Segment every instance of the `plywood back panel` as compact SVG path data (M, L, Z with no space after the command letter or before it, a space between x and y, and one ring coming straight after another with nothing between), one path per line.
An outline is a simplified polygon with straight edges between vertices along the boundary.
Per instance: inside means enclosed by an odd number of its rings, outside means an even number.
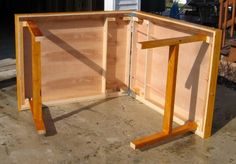
M49 21L51 22L40 21L36 22L46 38L42 42L42 95L44 101L56 100L83 96L87 96L101 93L101 88L102 60L102 56L103 48L102 50L103 36L103 20L81 20L79 21L73 20L67 21Z

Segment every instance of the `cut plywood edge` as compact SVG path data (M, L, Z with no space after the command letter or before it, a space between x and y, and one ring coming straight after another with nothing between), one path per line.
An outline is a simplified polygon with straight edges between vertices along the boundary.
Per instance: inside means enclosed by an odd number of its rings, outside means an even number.
M13 78L17 77L16 76L16 60L14 59L9 58L7 59L0 60L0 81L7 80Z

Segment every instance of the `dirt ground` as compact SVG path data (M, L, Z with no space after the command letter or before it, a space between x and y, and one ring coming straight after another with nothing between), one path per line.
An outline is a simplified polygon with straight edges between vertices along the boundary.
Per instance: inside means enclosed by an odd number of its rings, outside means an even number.
M18 113L16 105L16 94L15 79L5 81L0 83L0 163L27 163L25 164L52 163L66 164L73 163L123 163L187 163L213 163L236 163L236 96L235 91L224 86L218 85L214 118L213 135L211 138L204 140L193 134L189 134L176 139L170 142L144 150L134 150L130 148L129 143L132 139L159 131L161 128L162 116L157 113L143 104L127 96L99 101L93 101L47 108L44 108L46 123L48 132L46 136L37 135L32 121L32 117L30 111L26 111Z

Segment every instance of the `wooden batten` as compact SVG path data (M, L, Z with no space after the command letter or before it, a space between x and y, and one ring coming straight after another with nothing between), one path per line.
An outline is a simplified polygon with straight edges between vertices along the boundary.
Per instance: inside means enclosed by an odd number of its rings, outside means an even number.
M137 48L144 49L160 47L166 46L179 44L183 44L187 43L203 41L207 41L207 37L203 35L192 35L194 36L189 36L174 38L158 40L154 40L148 41L140 42L137 44Z

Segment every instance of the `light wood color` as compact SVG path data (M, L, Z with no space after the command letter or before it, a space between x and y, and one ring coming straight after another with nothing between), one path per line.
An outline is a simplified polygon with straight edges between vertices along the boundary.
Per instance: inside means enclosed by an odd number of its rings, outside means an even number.
M19 21L19 17L17 15L15 18L15 43L16 49L15 47L16 53L16 64L17 82L17 102L18 110L21 111L21 107L24 103L25 98L24 83L24 67L23 50L23 27L22 22Z
M42 123L40 105L68 103L99 98L107 98L107 95L122 91L126 92L130 90L129 94L153 108L164 116L164 123L163 128L168 137L194 130L198 136L206 137L211 134L212 119L213 115L219 53L220 35L221 31L215 29L142 12L128 11L110 11L112 12L56 13L23 14L15 15L16 30L17 86L18 110L26 109L31 103L35 120ZM173 120L183 125L177 130L171 128ZM172 56L178 56L178 65L175 57L174 70L169 64ZM149 45L148 49L136 48L138 43ZM38 130L43 129L43 123L36 124ZM193 126L185 125L189 120ZM156 43L150 46L149 42ZM34 78L34 84L30 82ZM26 100L32 100L28 104Z
M192 35L194 36L189 36L174 38L165 39L159 40L155 40L140 42L137 44L137 47L141 49L146 49L160 47L172 45L181 44L189 43L193 42L206 41L207 39L207 37L203 35Z
M225 45L228 29L230 29L230 37L233 37L235 32L235 29L234 29L236 21L236 0L220 0L220 5L219 22L218 27L223 30L222 42L222 46ZM231 15L229 18L229 7L231 7Z
M189 122L184 125L173 129L172 133L170 134L169 134L165 132L164 131L156 134L154 134L150 136L145 137L141 139L136 140L130 143L130 146L134 149L141 149L148 146L155 144L161 141L173 138L179 135L184 134L188 132L194 132L197 128L197 127L196 123L192 122Z

